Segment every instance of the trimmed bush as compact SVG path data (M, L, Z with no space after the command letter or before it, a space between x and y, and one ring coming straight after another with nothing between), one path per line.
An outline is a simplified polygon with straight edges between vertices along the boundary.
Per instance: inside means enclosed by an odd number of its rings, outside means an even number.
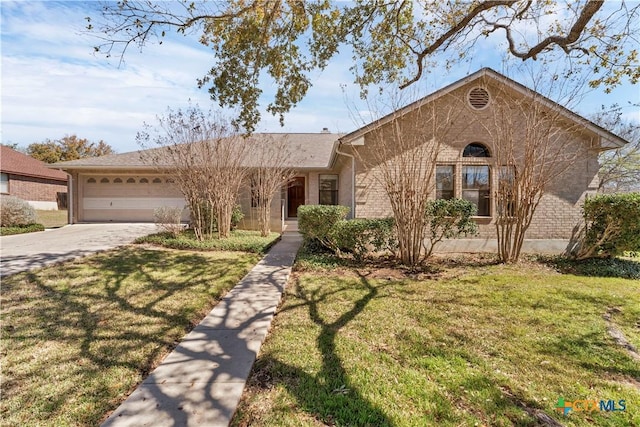
M356 260L362 260L367 254L372 253L380 252L388 250L393 251L397 248L397 241L395 231L395 222L393 218L377 219L360 219L344 220L337 222L331 234L339 250L352 253Z
M306 244L316 241L328 248L334 251L340 251L332 234L336 224L340 221L345 219L350 210L349 207L337 205L303 205L298 208L297 214L298 216L298 228L304 239Z
M586 222L586 229L583 242L577 256L579 259L583 259L596 257L609 258L621 255L626 251L640 251L640 193L628 193L626 194L609 194L596 196L585 200L583 207L583 215Z
M23 226L37 223L37 217L35 209L25 201L13 196L2 196L0 199L0 226L4 227Z
M445 238L456 238L462 235L476 235L478 231L477 223L471 218L477 214L477 206L466 200L458 198L453 198L448 200L442 199L432 200L428 202L425 214L429 225L429 246L426 252L428 258L432 253L436 244Z

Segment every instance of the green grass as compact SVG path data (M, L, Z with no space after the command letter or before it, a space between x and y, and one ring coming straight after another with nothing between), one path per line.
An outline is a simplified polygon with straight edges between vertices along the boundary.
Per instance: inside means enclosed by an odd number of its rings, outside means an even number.
M44 231L45 227L41 224L28 224L30 225L20 226L4 227L0 227L0 235L2 236L7 235L11 235L28 233L35 232Z
M614 307L612 320L631 343L640 349L640 280L564 274L542 263L531 261L511 266L498 265L490 257L471 260L441 261L419 273L408 273L395 269L335 267L328 269L297 271L294 283L290 283L278 315L254 368L233 425L274 426L334 425L339 426L416 426L420 425L447 426L539 426L535 413L545 414L568 426L621 426L640 425L640 365L609 336L603 314ZM560 397L568 401L583 399L626 400L626 412L575 412L566 417L554 409Z
M0 417L2 425L57 426L97 426L159 362L177 343L258 260L257 255L232 252L199 253L136 247L128 247L57 266L2 279L0 355L2 359Z
M169 248L186 250L209 251L215 250L248 252L261 254L266 252L272 245L276 243L280 235L277 233L272 233L266 237L261 237L259 231L236 230L232 231L230 237L225 239L220 239L216 237L202 241L198 241L191 230L187 230L177 236L164 232L146 236L136 239L135 243L141 244L145 243Z
M43 224L47 228L54 228L61 227L68 224L67 210L36 210L37 217L39 223Z

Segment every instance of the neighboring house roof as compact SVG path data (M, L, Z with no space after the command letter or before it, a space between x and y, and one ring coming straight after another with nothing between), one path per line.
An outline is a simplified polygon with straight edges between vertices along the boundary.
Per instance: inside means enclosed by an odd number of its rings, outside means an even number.
M61 181L66 182L68 178L66 173L48 168L45 163L1 144L0 149L0 172L9 174L32 177Z
M289 149L286 166L299 169L322 169L331 167L335 154L335 145L342 134L324 133L260 133L254 134L245 140L250 147L245 158L244 166L259 166L259 150L271 142L276 144L284 142ZM141 155L143 151L139 151L56 163L49 166L63 170L114 169L121 168L132 169L155 169L155 166L144 161ZM143 150L148 153L154 150L161 150L162 148Z
M601 148L620 148L629 142L609 131L525 86L501 74L490 68L482 68L476 72L445 87L425 97L356 130L340 138L340 143L361 145L364 135L416 109L476 80L488 77L500 83L508 86L520 93L542 103L546 106L553 109L559 109L566 118L578 123L601 138Z

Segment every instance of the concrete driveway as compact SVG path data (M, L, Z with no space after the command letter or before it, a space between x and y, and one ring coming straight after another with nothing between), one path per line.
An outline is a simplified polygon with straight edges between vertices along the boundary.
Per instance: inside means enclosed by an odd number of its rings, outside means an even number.
M88 255L99 251L111 249L119 246L128 244L138 237L156 232L158 227L154 224L142 223L111 223L107 224L76 224L41 232L7 236L0 237L0 277L6 276L51 264Z

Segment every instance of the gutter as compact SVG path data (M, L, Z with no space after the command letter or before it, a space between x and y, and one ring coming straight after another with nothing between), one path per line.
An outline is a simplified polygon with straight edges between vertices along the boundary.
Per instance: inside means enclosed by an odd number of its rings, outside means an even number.
M352 178L351 193L351 208L352 218L356 217L355 183L355 159L354 155L341 151L340 152L340 147L342 144L342 142L338 141L338 145L336 148L335 153L351 158L352 167L351 169L352 175L351 180Z

